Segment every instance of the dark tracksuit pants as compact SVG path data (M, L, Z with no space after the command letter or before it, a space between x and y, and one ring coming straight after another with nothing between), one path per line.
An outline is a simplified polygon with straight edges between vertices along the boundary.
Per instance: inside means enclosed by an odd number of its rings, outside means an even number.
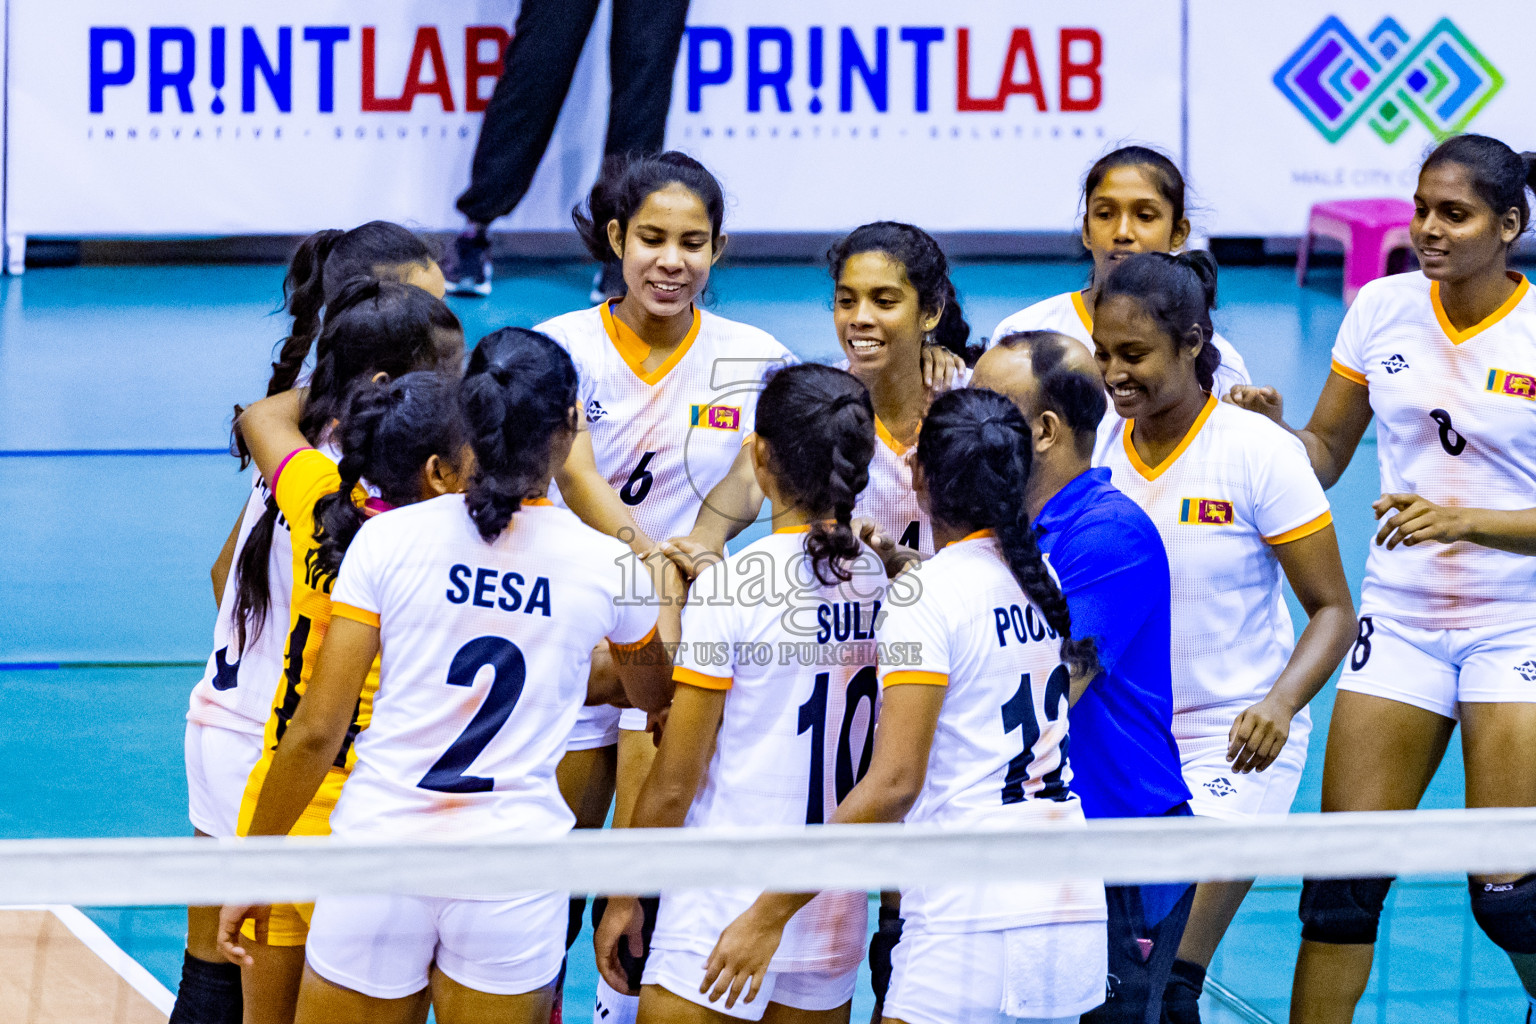
M552 134L584 44L596 14L600 0L523 0L501 75L489 100L472 163L470 186L458 200L456 206L471 222L487 224L511 211L525 195ZM604 154L658 153L663 145L675 66L687 14L688 0L613 0L610 58L611 95Z

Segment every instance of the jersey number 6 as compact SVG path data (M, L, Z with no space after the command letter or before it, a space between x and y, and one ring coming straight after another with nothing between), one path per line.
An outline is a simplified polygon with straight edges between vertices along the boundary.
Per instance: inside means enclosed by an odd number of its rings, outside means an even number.
M653 451L646 451L631 474L619 490L619 496L626 505L634 506L644 501L654 482L654 478L648 467L657 453Z
M494 674L490 688L480 708L460 735L433 765L418 784L418 788L447 793L473 793L493 790L495 782L493 778L466 775L465 772L509 718L522 692L526 677L526 666L523 654L516 645L502 637L484 636L470 641L457 652L451 662L446 682L450 686L470 687L482 667L491 666Z

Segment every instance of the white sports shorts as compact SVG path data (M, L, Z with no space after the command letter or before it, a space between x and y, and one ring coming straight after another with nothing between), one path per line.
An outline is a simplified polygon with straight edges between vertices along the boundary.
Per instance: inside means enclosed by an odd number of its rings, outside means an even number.
M842 970L822 972L768 972L755 999L746 1003L744 994L733 1007L727 1008L724 997L712 1004L699 990L705 974L706 956L698 953L652 948L642 980L645 985L657 985L675 995L735 1019L760 1022L770 1002L805 1011L829 1011L850 1003L854 992L858 973L858 964Z
M601 748L615 745L618 740L618 733L621 710L610 705L595 705L582 708L567 740L566 751L575 751Z
M1103 1003L1107 976L1107 938L1105 921L1039 925L1003 930L971 932L932 932L912 928L910 920L893 952L891 981L883 1012L886 1019L921 1024L1075 1024L1081 1014Z
M1275 761L1261 772L1234 773L1227 758L1230 724L1247 705L1233 709L1226 728L1177 738L1183 776L1192 794L1190 806L1196 816L1239 821L1263 816L1288 814L1299 787L1306 760L1312 724L1309 709L1305 708L1293 718L1287 742Z
M251 771L262 753L263 741L261 736L188 721L185 732L184 757L187 777L190 821L197 830L207 835L220 838L235 837L242 797Z
M1457 720L1459 703L1536 702L1536 624L1528 621L1470 628L1434 630L1409 626L1382 615L1360 616L1356 642L1345 661L1338 689L1390 699Z
M324 897L315 904L306 950L307 964L328 981L374 998L395 999L418 993L428 985L433 964L453 981L479 992L497 995L517 995L535 991L555 981L564 957L570 894L542 891L507 900L472 900L392 895Z

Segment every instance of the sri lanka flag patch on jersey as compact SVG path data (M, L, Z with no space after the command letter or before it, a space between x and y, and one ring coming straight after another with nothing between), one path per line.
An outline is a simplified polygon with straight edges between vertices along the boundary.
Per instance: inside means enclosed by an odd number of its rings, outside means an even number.
M1490 369L1485 391L1517 397L1536 402L1536 376L1498 369Z
M691 426L730 431L739 430L741 414L739 407L734 407L719 405L691 405Z
M1234 521L1234 504L1228 500L1200 498L1183 498L1181 508L1180 523L1185 524L1214 525L1228 525Z

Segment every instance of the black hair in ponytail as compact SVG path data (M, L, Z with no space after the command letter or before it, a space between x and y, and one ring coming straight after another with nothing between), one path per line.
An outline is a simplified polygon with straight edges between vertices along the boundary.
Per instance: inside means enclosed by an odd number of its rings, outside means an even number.
M614 155L606 158L599 179L588 196L585 212L580 205L572 209L572 219L578 233L594 258L601 262L612 262L618 259L609 241L608 226L611 221L618 221L621 238L626 237L630 220L651 195L673 184L681 185L693 193L704 206L711 223L711 246L717 248L723 225L724 197L720 183L702 164L682 152L670 151L654 155Z
M1536 153L1518 153L1501 141L1484 135L1466 134L1451 137L1436 147L1424 161L1420 174L1441 163L1456 163L1466 168L1472 179L1473 188L1492 210L1496 218L1501 218L1512 208L1519 212L1521 233L1525 232L1530 220L1530 208L1526 195L1527 188L1536 190Z
M866 387L848 372L821 365L803 364L783 368L772 375L758 400L754 430L770 446L772 471L780 487L794 496L801 507L819 517L829 512L834 523L814 522L805 544L816 579L828 587L853 578L846 564L860 554L861 545L851 526L854 503L868 481L868 471L876 441L872 404Z
M357 382L347 398L336 433L343 456L337 465L341 481L338 491L321 497L315 504L315 538L319 543L316 565L324 573L334 577L346 551L366 517L353 499L354 490L363 478L379 490L382 500L396 507L421 501L420 482L422 469L433 455L450 464L457 464L466 440L457 402L457 379L439 372L418 371L382 383L365 378Z
M348 280L359 276L396 277L402 268L428 266L433 256L425 243L400 225L384 221L371 221L349 231L330 229L319 231L304 240L293 257L283 284L284 306L293 319L289 335L282 342L267 389L268 397L293 387L320 329L322 311Z
M1216 303L1217 265L1211 254L1203 250L1192 250L1180 254L1142 253L1130 256L1116 266L1100 290L1096 306L1115 296L1125 296L1135 299L1177 347L1192 347L1197 341L1204 343L1196 358L1195 371L1201 388L1208 392L1214 389L1214 375L1221 362L1220 352L1212 342L1214 331L1210 314Z
M929 313L942 308L940 321L931 333L932 342L962 357L967 365L974 365L983 351L982 347L969 345L970 327L964 318L958 294L950 278L947 258L936 240L920 228L906 223L882 221L861 226L834 244L828 252L829 269L834 282L838 280L848 259L864 252L879 252L903 267L906 277L918 294L920 309Z
M545 334L522 328L503 328L481 339L473 351L460 390L463 416L477 463L467 492L466 505L481 537L490 542L501 534L527 498L533 497L556 467L551 465L552 447L561 434L575 430L573 411L577 403L577 374L568 353Z
M1090 677L1099 670L1094 638L1073 639L1068 603L1043 561L1023 500L1032 464L1032 442L1029 427L1012 401L986 389L959 389L940 396L930 408L919 437L916 457L926 483L932 517L953 529L994 530L1015 581L1061 639L1061 657L1075 676Z
M356 278L344 284L330 304L319 340L319 355L300 422L300 429L311 443L317 443L339 413L349 388L358 380L381 372L395 378L417 369L438 369L441 336L463 332L458 319L441 300L414 286L370 278ZM264 513L252 527L235 566L237 578L233 615L240 650L258 636L270 605L268 562L279 509L270 495Z

